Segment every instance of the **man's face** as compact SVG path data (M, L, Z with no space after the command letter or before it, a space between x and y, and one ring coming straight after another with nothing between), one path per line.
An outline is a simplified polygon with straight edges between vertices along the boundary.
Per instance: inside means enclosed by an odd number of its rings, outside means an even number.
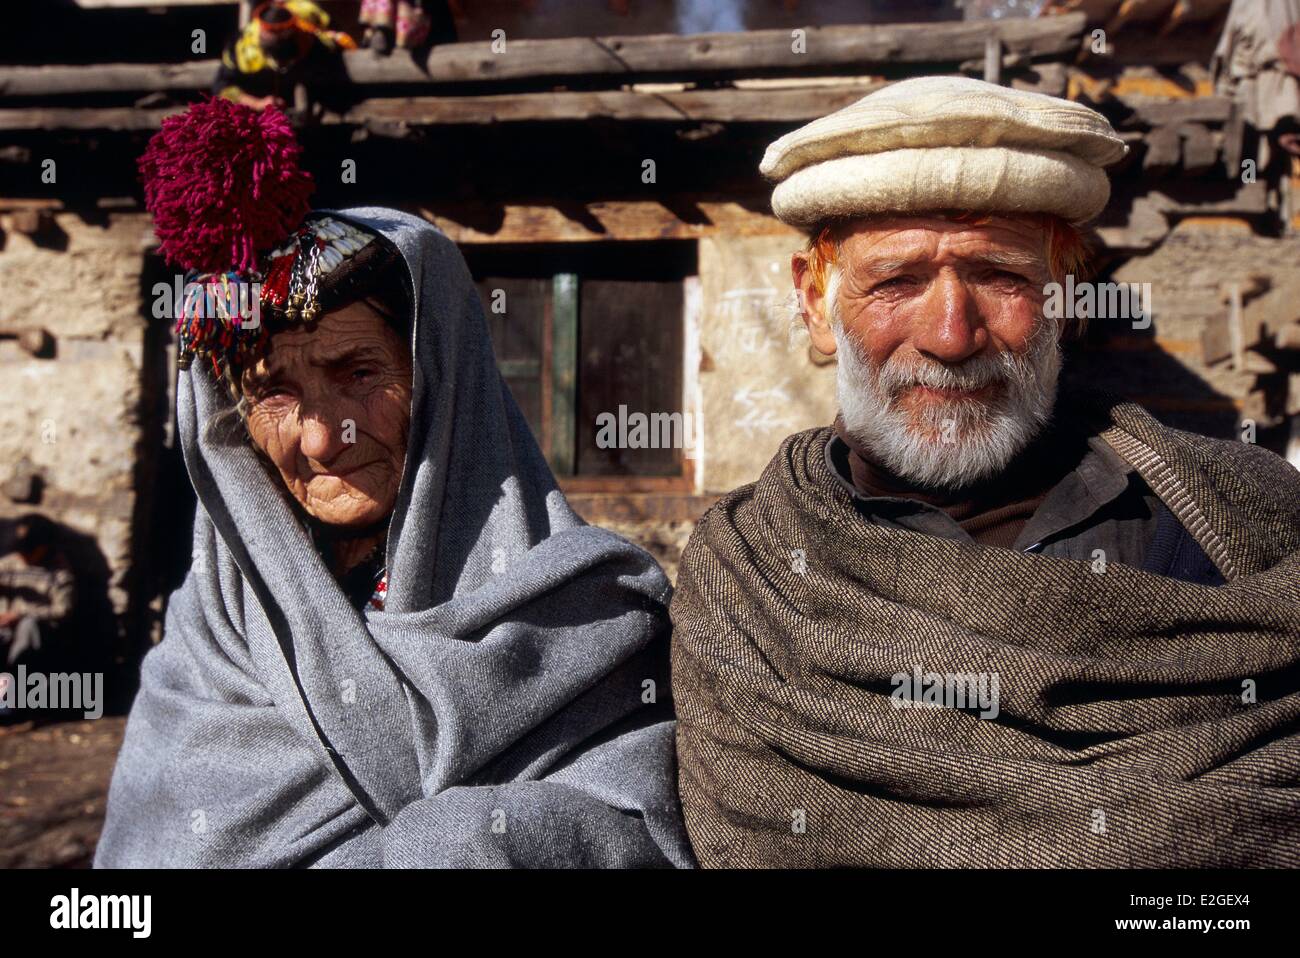
M276 467L291 494L311 516L328 525L363 528L386 519L394 506L405 460L412 388L412 367L409 348L375 310L360 302L324 315L313 328L295 327L274 334L266 356L242 375L242 386L250 406L246 425L253 440Z
M1060 362L1055 325L1043 319L1044 286L1051 281L1042 228L1014 218L995 217L980 226L927 217L867 220L842 232L838 275L819 296L813 285L805 252L794 255L794 280L804 296L804 318L815 346L824 353L840 353L838 377L840 408L846 424L893 472L926 485L960 488L999 472L1040 430L1051 410Z

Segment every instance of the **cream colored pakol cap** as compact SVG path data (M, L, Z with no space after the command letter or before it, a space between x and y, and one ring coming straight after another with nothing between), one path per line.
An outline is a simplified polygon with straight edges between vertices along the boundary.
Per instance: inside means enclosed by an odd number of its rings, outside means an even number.
M777 182L772 199L773 212L784 222L806 230L833 219L878 213L956 210L1053 213L1077 224L1093 218L1107 205L1110 188L1104 167L1122 158L1129 150L1103 115L1072 101L960 77L921 77L892 84L780 138L769 146L759 167L763 175Z

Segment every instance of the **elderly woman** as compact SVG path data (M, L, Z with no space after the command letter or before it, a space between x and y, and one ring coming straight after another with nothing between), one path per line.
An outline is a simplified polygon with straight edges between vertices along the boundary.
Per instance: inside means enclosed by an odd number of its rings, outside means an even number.
M675 798L672 723L666 683L666 581L651 557L610 533L586 526L568 507L496 369L481 308L461 255L445 236L422 221L388 209L360 209L338 214L308 213L270 253L248 253L261 285L262 320L181 318L180 349L198 357L178 386L178 417L186 463L198 497L192 569L169 605L164 641L148 655L115 774L97 866L404 866L427 865L662 866L691 864ZM163 252L201 275L212 259L179 249L208 236L168 203L194 203L206 191L190 181L195 162L175 156L201 119L237 125L233 142L263 144L217 179L255 179L257 201L293 211L303 198L295 170L267 173L268 155L282 166L296 151L282 116L214 101L165 126L141 164ZM256 248L242 236L222 250Z

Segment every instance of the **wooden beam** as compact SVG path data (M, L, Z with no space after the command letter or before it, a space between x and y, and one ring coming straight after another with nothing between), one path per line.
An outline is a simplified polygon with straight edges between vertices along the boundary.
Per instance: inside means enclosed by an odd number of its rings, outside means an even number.
M1002 56L1002 49L999 37L995 34L991 34L986 38L983 65L983 79L987 82L994 84L1000 84L1001 80Z
M192 6L230 6L241 2L241 0L72 0L76 6L85 9L125 9L140 8L161 9L169 7Z
M1182 171L1189 176L1198 176L1210 170L1218 161L1218 145L1213 134L1203 125L1198 123L1188 123L1179 127L1179 132L1182 139Z
M436 125L459 124L486 124L523 121L584 121L596 118L629 121L697 122L804 122L846 106L884 85L882 81L862 81L839 84L755 89L726 88L667 92L627 90L496 95L387 98L366 100L342 114L325 114L325 124ZM165 109L36 107L0 109L0 130L92 129L97 130L155 130L165 116L184 111L182 106Z
M1189 180L1146 194L1163 214L1208 215L1262 215L1270 212L1268 184L1260 182L1238 185L1231 181L1224 183Z
M129 107L101 108L37 108L0 109L0 130L149 130L158 128L163 117L184 111L184 107L161 110L141 110Z
M695 521L721 497L717 495L674 494L668 493L632 493L621 487L616 494L602 494L571 490L576 483L571 480L562 480L561 484L572 507L591 524ZM621 481L638 477L616 477Z
M1144 174L1155 177L1168 171L1178 165L1181 157L1181 140L1178 127L1167 125L1155 128L1143 140L1145 148L1142 162Z
M886 84L881 80L811 87L748 89L729 88L659 92L627 90L472 96L416 97L368 100L329 122L363 123L403 123L413 125L480 124L519 121L585 121L598 118L626 121L713 122L804 122L849 105Z
M1224 124L1229 120L1232 109L1232 101L1227 97L1208 96L1156 101L1125 97L1115 97L1132 113L1121 120L1121 126L1128 127L1135 125L1154 127L1192 123Z
M1093 55L1087 47L1083 47L1083 62L1089 68L1102 64L1121 66L1181 66L1188 63L1209 64L1221 32L1217 29L1207 29L1202 25L1189 24L1171 33L1162 33L1159 29L1127 24L1119 33L1107 28L1106 54Z
M800 75L850 69L856 74L897 71L901 65L952 64L983 56L990 38L995 38L1007 58L1059 57L1076 50L1083 27L1082 14L1056 17L904 24L807 27L803 53L795 52L790 31L782 29L684 36L656 35L506 41L504 51L495 53L491 42L443 44L433 47L422 67L406 56L379 57L369 50L344 54L348 76L354 85L417 85L607 77L615 84L643 78L719 78L763 74ZM177 64L100 64L85 66L0 67L0 96L31 96L147 92L207 89L216 73L217 60Z
M679 196L652 200L623 200L565 204L510 204L489 209L483 205L437 205L419 208L417 213L438 226L457 244L515 244L625 240L690 240L718 233L746 236L772 235L790 237L793 249L803 234L764 211L768 202L765 194L745 203L714 197Z
M0 67L0 95L16 97L35 97L97 93L138 93L208 89L217 74L218 60L203 60L184 63L140 64L120 64L17 66Z
M1144 195L1132 199L1125 222L1099 226L1095 232L1105 249L1112 252L1148 250L1152 248L1164 239L1169 230L1168 220L1157 203ZM1115 213L1122 209L1122 201L1112 201Z

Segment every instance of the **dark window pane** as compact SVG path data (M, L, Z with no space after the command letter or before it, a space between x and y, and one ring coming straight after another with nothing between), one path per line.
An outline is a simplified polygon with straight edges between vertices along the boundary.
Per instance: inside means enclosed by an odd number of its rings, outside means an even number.
M688 439L682 410L683 290L681 281L660 282L594 279L582 279L579 298L578 475L680 475L682 467L682 443ZM604 414L626 421L628 428L619 440L643 442L642 448L599 448L599 418ZM635 431L638 416L645 427L639 434Z
M485 313L498 366L540 445L544 450L542 394L544 316L551 289L551 279L484 277L476 282Z

